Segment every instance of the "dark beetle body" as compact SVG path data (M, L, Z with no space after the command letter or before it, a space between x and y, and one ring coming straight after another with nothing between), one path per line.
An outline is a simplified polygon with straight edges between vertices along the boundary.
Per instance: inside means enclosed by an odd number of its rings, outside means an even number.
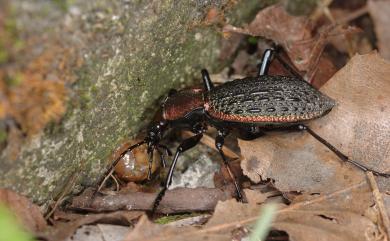
M187 89L177 92L169 97L163 106L163 119L170 121L178 121L185 122L192 113L205 116L205 120L211 123L232 122L231 126L235 126L234 123L244 124L246 126L284 126L321 117L330 111L336 102L324 95L306 82L295 77L262 75L257 77L250 77L242 79L237 79L212 88L210 91L204 91L200 89Z

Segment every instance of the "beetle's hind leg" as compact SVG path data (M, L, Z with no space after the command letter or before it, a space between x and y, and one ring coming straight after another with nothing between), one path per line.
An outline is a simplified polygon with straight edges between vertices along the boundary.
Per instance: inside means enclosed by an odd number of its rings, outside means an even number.
M166 156L172 156L172 154L168 147L164 145L160 144L156 148L160 156L161 162L162 167L165 168L167 164L165 157ZM165 152L165 153L161 150L162 148Z
M206 69L202 69L201 72L204 85L205 90L208 91L209 91L214 88L214 86L209 75L208 71Z
M304 80L300 74L279 55L280 49L282 48L278 47L274 49L266 49L263 54L262 59L261 65L260 65L258 73L258 76L267 75L269 67L274 58L276 58L289 73L295 77L304 81Z
M270 65L272 61L272 58L274 54L274 50L272 49L266 49L263 54L260 67L259 68L258 72L258 76L268 75L268 70Z
M226 157L224 153L222 148L224 144L224 140L225 138L228 134L228 132L222 130L218 130L218 134L215 140L215 145L221 156L223 160L224 165L227 170L229 175L233 182L235 187L237 196L237 200L238 200L242 202L243 200L242 192L240 187L239 186L233 173L230 168Z
M298 129L298 130L302 130L306 131L312 136L324 145L330 150L338 156L342 161L347 162L352 164L358 168L366 172L369 171L373 173L374 175L379 176L386 177L390 177L390 173L384 173L376 171L361 164L351 159L340 151L335 147L320 136L317 134L307 126L302 124L297 125Z

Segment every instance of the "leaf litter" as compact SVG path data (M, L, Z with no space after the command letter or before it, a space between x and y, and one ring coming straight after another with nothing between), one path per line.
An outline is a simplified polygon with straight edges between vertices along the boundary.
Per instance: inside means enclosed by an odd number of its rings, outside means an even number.
M12 191L8 189L0 189L0 203L6 206L15 216L19 222L22 226L27 231L34 233L42 232L47 226L45 221L38 206L32 203L29 199Z

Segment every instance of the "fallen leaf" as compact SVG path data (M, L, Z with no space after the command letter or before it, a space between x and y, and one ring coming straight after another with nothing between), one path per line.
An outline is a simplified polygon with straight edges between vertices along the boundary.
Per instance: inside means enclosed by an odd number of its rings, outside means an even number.
M300 71L306 71L304 78L311 82L319 68L321 68L320 59L323 51L330 38L335 36L350 35L360 31L356 28L350 27L345 28L335 24L325 25L314 28L316 23L307 17L301 16L295 16L289 15L281 4L275 4L260 11L252 22L243 28L234 27L230 25L226 25L223 30L224 32L239 33L254 36L260 36L271 40L278 45L282 46L291 60L293 64ZM325 81L321 78L315 86L319 86ZM318 79L322 75L317 75ZM336 71L332 70L332 74ZM331 65L327 64L328 68Z
M105 240L114 241L122 241L128 232L129 228L127 227L116 225L103 224L99 224L97 225L89 225L83 226L77 230L75 234L71 237L66 239L66 241L107 241Z
M267 198L267 195L263 193L258 191L259 190L244 189L245 196L246 198L248 203L259 204L264 203Z
M378 40L378 45L380 53L386 59L390 60L390 44L389 46L390 38L390 32L388 28L390 24L390 14L389 16L390 8L390 1L368 1L368 6L369 12L371 16L375 26L375 30Z
M375 54L357 55L341 70L323 86L322 91L338 103L329 114L308 124L314 131L352 159L379 171L389 172L390 166L390 118L390 95L390 64ZM282 191L302 191L314 193L328 193L360 182L365 179L364 172L353 166L342 162L336 155L306 132L282 133L272 133L267 136L251 141L238 140L242 155L244 159L241 164L243 171L252 181L257 182L261 180L260 175L263 179L268 178L273 178L275 187Z
M250 57L250 55L244 50L242 50L238 52L238 54L235 59L231 66L234 70L234 73L237 74L243 74L245 68L248 64Z
M363 183L332 193L325 197L315 197L308 201L297 202L289 206L283 205L279 205L280 209L278 210L276 219L271 226L278 230L283 230L287 232L291 240L300 240L304 241L321 240L374 240L382 234L374 222L365 216L348 209L336 208L330 208L326 205L336 198L345 199L346 195L367 184ZM146 216L142 217L134 229L127 236L125 240L129 241L152 240L157 241L168 240L172 241L181 240L215 240L217 241L230 240L237 230L251 230L251 227L258 218L260 213L261 205L239 203L234 200L228 200L223 202L219 202L213 216L205 225L200 228L189 227L179 228L173 228L168 225L160 225L152 223ZM371 203L366 203L367 207Z
M313 37L311 33L313 25L308 18L289 15L285 10L282 5L279 4L273 5L262 10L258 13L253 21L245 28L239 28L228 25L224 27L224 32L230 32L248 34L254 36L261 36L272 40L277 44L282 45L295 65L300 70L306 70L310 64L311 49L312 49L314 42L312 41L307 41L304 43L305 40L309 40Z
M0 189L0 202L4 204L8 208L9 208L16 217L18 221L22 224L24 228L33 233L41 232L45 230L47 226L39 207L34 204L27 198L7 189Z
M116 212L97 214L81 215L77 215L70 213L56 213L55 215L56 219L66 220L67 222L60 221L56 221L54 226L49 229L43 236L48 240L63 240L67 239L73 235L81 226L95 223L118 224L129 226L136 219L140 217L144 213L137 211L116 211ZM126 227L127 231L130 227ZM101 236L101 233L96 235ZM111 240L110 238L106 240Z

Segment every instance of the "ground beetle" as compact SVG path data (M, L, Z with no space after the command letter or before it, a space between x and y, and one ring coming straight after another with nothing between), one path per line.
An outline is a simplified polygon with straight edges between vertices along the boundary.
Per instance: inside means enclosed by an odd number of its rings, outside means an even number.
M157 208L172 180L173 172L180 154L198 144L209 125L216 128L218 133L215 139L215 145L221 156L224 164L235 186L238 200L242 200L242 193L230 169L222 148L226 136L232 132L239 138L249 140L262 136L266 131L276 129L305 130L315 138L326 146L344 161L348 162L365 171L371 171L376 175L390 177L390 174L381 173L370 169L350 159L306 126L303 122L318 118L328 113L335 105L334 101L317 90L301 78L299 74L295 71L275 53L271 48L264 52L257 76L234 80L214 87L207 70L203 69L202 74L204 88L191 88L178 91L172 89L162 105L162 119L148 128L147 135L144 140L130 147L119 156L111 165L108 172L114 167L121 158L133 149L144 144L148 146L147 151L149 155L149 176L155 148L163 156L161 149L165 149L166 153L170 153L168 149L160 143L167 129L172 128L188 129L195 134L191 137L184 140L177 149L167 175L164 187L157 196L153 205L153 213ZM268 68L273 57L277 58L290 72L293 76L268 76Z

